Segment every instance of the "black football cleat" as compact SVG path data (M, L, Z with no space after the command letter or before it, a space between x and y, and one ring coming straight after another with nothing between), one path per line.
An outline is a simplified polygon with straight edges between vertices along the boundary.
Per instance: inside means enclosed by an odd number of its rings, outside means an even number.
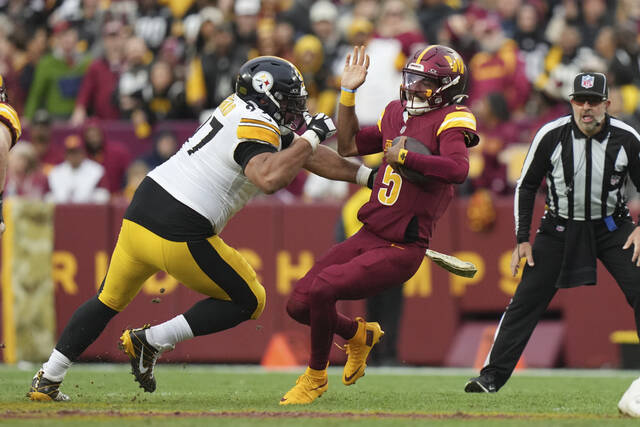
M468 393L497 393L497 387L496 387L492 376L484 374L478 377L472 378L467 382L465 386L464 391Z
M145 331L151 326L147 324L141 328L125 330L120 338L119 348L129 357L133 374L135 379L146 392L154 392L156 388L156 381L154 375L154 368L157 360L161 353L156 348L149 344L146 338Z
M44 377L44 371L40 369L33 378L30 390L26 396L33 401L68 401L70 400L69 396L59 391L59 388L62 382L54 382Z

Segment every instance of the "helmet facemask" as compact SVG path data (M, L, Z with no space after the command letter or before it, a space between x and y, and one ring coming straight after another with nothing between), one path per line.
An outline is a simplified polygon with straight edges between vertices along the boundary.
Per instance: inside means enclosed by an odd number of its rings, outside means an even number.
M307 94L303 87L302 95L289 95L285 96L280 93L276 93L274 99L279 98L277 101L274 101L278 107L278 111L274 114L274 118L280 125L281 132L286 133L299 129L305 121L304 118L304 113L307 112Z
M416 73L405 69L402 76L401 97L407 111L411 115L420 115L446 105L443 101L443 97L444 91L460 82L460 75L452 80L450 77L443 77L440 82L439 80L421 73Z

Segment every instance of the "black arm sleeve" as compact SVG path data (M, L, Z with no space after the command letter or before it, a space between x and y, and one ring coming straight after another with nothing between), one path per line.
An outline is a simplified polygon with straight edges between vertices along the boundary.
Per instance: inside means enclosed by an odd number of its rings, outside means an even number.
M544 177L551 167L551 162L550 158L554 143L553 139L543 136L541 140L536 143L536 137L527 154L522 171L515 193L515 209L516 235L517 243L528 242L536 194Z
M289 147L293 142L296 135L292 132L284 135L281 135L282 149L285 149Z
M259 154L266 152L277 152L277 150L274 146L254 141L246 141L239 143L234 152L234 159L238 165L240 165L244 171L245 168L250 159Z

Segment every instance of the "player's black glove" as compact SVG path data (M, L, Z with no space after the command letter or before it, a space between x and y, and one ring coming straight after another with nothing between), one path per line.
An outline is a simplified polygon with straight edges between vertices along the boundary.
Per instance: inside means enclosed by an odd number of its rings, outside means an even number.
M377 166L373 168L372 169L367 180L367 187L370 189L372 189L376 178L379 167L380 166Z
M307 129L313 131L317 136L321 142L332 136L336 133L336 128L333 121L330 117L323 113L319 113L312 117L307 114L306 119Z

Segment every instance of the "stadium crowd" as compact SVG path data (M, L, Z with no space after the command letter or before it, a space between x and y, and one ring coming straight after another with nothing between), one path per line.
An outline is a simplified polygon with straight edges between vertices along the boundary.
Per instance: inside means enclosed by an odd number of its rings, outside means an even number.
M491 197L511 194L532 136L543 123L569 112L568 99L574 75L582 71L605 72L609 83L611 104L608 112L640 128L640 3L634 0L319 0L56 0L0 0L0 74L4 77L11 103L20 115L27 136L12 150L5 194L43 198L61 202L105 202L114 197L129 199L145 174L173 154L182 142L165 122L190 121L196 126L233 90L236 72L246 60L262 55L275 55L292 61L303 74L309 94L308 106L311 114L322 112L335 118L343 60L354 45L365 44L372 61L366 86L359 91L358 114L364 124L374 123L388 101L397 98L402 67L411 53L427 44L446 44L460 52L468 68L470 95L467 102L478 119L481 144L471 151L469 180L457 190L473 197L469 211L470 223L479 230L491 222ZM287 189L285 197L347 199L349 187L312 178L303 173ZM133 142L108 139L105 127L119 120L131 125ZM136 139L153 141L150 152L138 153L130 148ZM53 138L52 127L66 127L68 135L60 141Z

